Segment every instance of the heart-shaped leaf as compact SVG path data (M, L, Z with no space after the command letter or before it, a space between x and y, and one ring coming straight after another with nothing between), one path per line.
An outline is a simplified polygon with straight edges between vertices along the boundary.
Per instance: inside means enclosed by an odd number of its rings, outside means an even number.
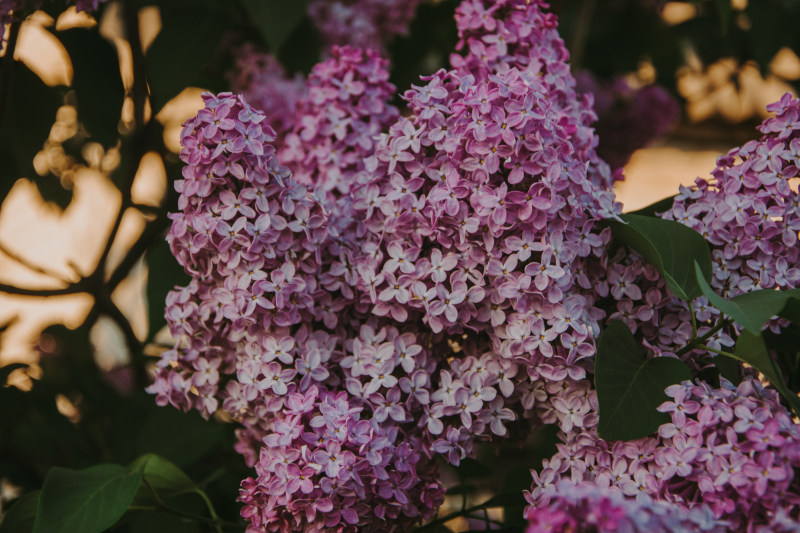
M48 472L41 491L33 533L61 533L65 532L100 533L116 523L123 515L133 500L143 476L142 470L131 472L119 465L103 464L79 471L56 467L51 468Z
M598 435L607 440L632 440L644 437L656 431L661 424L669 422L668 414L658 412L657 407L669 399L664 392L667 387L691 379L691 372L683 362L673 358L661 357L647 359L627 326L621 320L610 322L599 338L595 363L595 382L599 407Z
M182 494L199 491L194 482L181 470L171 462L155 454L147 454L138 458L129 465L130 471L142 471L143 479L162 500ZM151 491L148 487L143 485L139 489L134 501L141 503L150 503L153 499Z
M0 522L0 533L30 533L33 529L38 503L40 491L34 491L25 494L18 499L5 514Z
M800 299L800 289L782 291L769 289L758 290L743 294L730 299L726 299L716 294L706 280L707 278L701 271L699 265L695 264L695 269L698 282L703 294L712 304L747 330L754 334L758 335L770 319L782 313L791 299Z
M800 416L800 398L787 387L779 369L770 355L762 335L752 333L744 329L737 340L734 353L730 356L750 365L767 378L770 382L785 398L796 415Z
M685 300L690 300L702 294L694 268L694 262L698 263L703 274L708 277L711 273L711 258L708 245L703 237L696 231L678 222L652 217L630 214L626 214L621 217L624 223L612 220L606 222L611 228L615 238L640 253L646 261L655 266L665 279L670 290L676 297Z

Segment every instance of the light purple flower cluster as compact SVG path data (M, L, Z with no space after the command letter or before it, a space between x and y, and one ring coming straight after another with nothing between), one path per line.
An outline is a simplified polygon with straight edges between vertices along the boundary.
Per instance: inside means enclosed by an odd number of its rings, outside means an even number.
M617 491L608 490L591 483L576 483L564 480L544 490L537 505L528 509L525 514L530 523L525 533L635 533L722 532L727 531L723 523L714 520L707 508L700 507L689 510L680 506L654 500L647 496L629 500Z
M653 356L672 356L692 336L690 309L671 296L656 270L625 249L609 252L610 232L598 223L620 213L611 188L615 176L597 154L590 97L578 95L566 62L567 53L543 2L524 0L464 0L456 14L464 55L452 55L452 70L441 70L404 93L409 112L402 116L388 102L394 89L388 82L387 63L372 52L339 47L303 81L290 82L270 59L241 74L243 86L274 85L252 93L260 98L303 84L303 93L280 101L280 137L242 96L205 94L206 107L184 126L179 206L168 238L174 254L194 279L168 296L167 318L178 345L164 354L151 390L159 403L198 409L208 417L220 407L241 424L236 447L256 473L242 483L241 500L252 531L404 531L433 517L444 496L436 462L458 465L479 441L516 434L535 424L556 424L562 432L558 452L535 474L530 499L534 524L575 511L560 527L611 527L587 509L588 502L602 502L619 528L667 528L673 519L695 520L695 513L675 517L673 509L702 506L697 524L706 512L734 527L776 528L799 517L794 469L800 466L799 431L774 393L750 378L736 388L724 381L721 389L687 383L667 390L672 400L661 407L672 419L657 436L630 443L610 443L597 437L597 400L591 379L595 341L604 320L622 319ZM683 190L667 217L701 228L715 249L714 286L727 296L762 287L794 287L800 279L795 248L798 202L792 188L780 181L798 175L791 149L800 119L797 101L785 98L762 128L765 137L722 158L713 183ZM550 487L564 478L598 487L597 495L583 485L561 503ZM700 298L694 308L700 334L715 326L716 313ZM736 330L728 327L708 340L711 346L731 346ZM768 249L776 260L775 271L755 263ZM698 371L709 358L696 350L686 355ZM668 503L626 503L625 498L648 496Z
M723 296L728 297L762 288L793 288L800 285L798 234L800 230L800 199L795 182L800 170L800 100L788 94L767 108L776 115L765 120L759 129L764 135L761 139L751 141L719 158L710 180L698 179L693 188L682 188L672 208L662 216L680 222L703 234L712 246L712 257L715 263L712 284Z
M734 390L728 385L716 391L703 384L672 388L668 393L676 399L662 407L671 413L673 422L661 428L659 437L628 443L609 443L596 436L596 398L588 382L544 383L532 387L538 401L535 418L545 423L558 423L564 434L559 450L534 477L534 493L564 477L614 487L631 497L643 491L687 506L702 502L735 527L781 531L783 520L797 520L800 512L797 502L798 430L772 390L765 390L751 378ZM682 188L673 207L662 216L693 227L710 242L714 259L711 285L727 298L760 288L796 288L800 279L797 267L798 193L788 180L797 175L797 161L789 148L800 135L800 100L787 96L769 108L776 114L759 128L765 136L721 157L711 180L698 179L694 188ZM605 256L589 270L600 274L592 280L599 294L614 302L609 318L625 321L653 356L671 356L692 338L691 317L687 304L672 297L653 268L621 249L613 257ZM700 336L707 333L719 319L719 313L701 297L692 302ZM716 349L732 349L737 329L727 327L705 342ZM696 371L712 358L698 349L683 356Z
M513 393L514 364L489 360L486 341L455 347L444 338L406 324L401 331L384 319L370 318L355 307L357 275L352 257L360 251L357 233L347 233L349 196L327 205L325 191L300 185L278 161L271 143L275 132L262 124L264 116L247 105L239 96L205 94L206 108L185 125L182 137L185 179L178 182L180 213L174 214L169 239L174 254L194 279L188 287L169 294L167 315L172 332L180 341L175 349L164 353L152 391L159 402L211 414L220 406L243 424L237 449L255 466L258 477L243 484L242 500L253 527L288 532L303 524L310 529L357 523L368 530L386 530L389 519L396 527L429 518L441 502L442 491L431 459L436 453L455 465L472 450L474 439L506 434L506 423L517 418L503 401ZM349 462L348 470L330 466L330 455ZM332 401L338 414L323 424ZM293 467L276 466L287 456L292 458ZM300 412L289 404L299 402L306 407ZM286 478L298 470L303 479Z
M395 36L407 34L409 25L413 18L417 7L424 0L311 0L308 5L308 13L322 37L323 45L329 49L336 45L348 45L363 49L383 50Z
M800 515L800 486L794 472L800 467L800 429L780 402L776 391L764 388L756 379L746 379L737 388L723 379L721 388L715 389L704 383L685 382L668 388L666 392L673 400L664 403L658 410L670 414L671 422L660 427L658 436L627 442L607 442L596 435L596 399L586 382L559 387L548 383L552 398L543 410L560 424L562 441L555 456L545 462L541 472L533 472L534 484L528 498L534 510L547 500L550 488L564 478L576 483L589 482L609 491L615 491L629 497L650 496L688 508L703 505L733 530L768 531L787 516L796 521Z
M595 126L600 142L597 148L598 155L614 169L622 168L628 161L633 152L664 136L675 126L680 116L680 108L675 98L665 89L658 85L649 85L636 89L623 77L617 77L610 80L600 80L587 71L582 71L576 75L578 93L592 94L594 98L594 110L598 116L598 121Z
M325 191L335 191L339 194L347 193L352 184L361 181L354 174L365 172L364 159L375 151L375 138L395 121L399 113L396 107L388 103L396 89L388 80L388 61L379 57L376 51L334 46L329 59L316 65L307 79L305 88L307 95L298 100L293 127L279 153L280 160L291 167L298 182L317 185Z
M404 93L412 114L399 120L380 141L374 156L366 162L373 177L354 192L354 218L364 220L366 254L357 260L363 299L376 315L407 321L421 320L435 333L488 335L497 358L528 363L530 373L560 380L569 373L578 378L585 376L586 360L594 353L593 338L598 331L592 286L581 270L590 256L600 256L609 237L593 221L617 214L619 207L608 187L612 181L607 166L594 155L592 130L587 125L595 117L577 98L565 59L567 54L555 30L553 19L535 2L514 1L485 3L466 1L457 9L457 19L468 54L453 60L460 68L423 78L426 83Z
M249 42L235 50L235 63L233 69L227 73L231 91L240 95L253 107L260 110L269 118L271 127L276 131L275 145L281 146L286 135L294 126L296 122L298 102L306 98L305 78L300 74L290 77L275 57L259 50Z

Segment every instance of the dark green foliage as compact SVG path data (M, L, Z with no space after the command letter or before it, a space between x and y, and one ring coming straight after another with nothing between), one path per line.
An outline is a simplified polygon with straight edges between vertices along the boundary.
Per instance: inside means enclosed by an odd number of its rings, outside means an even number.
M664 391L669 386L691 379L691 373L686 365L678 359L663 357L647 359L629 329L623 322L615 321L608 324L598 341L595 363L595 382L599 407L598 435L607 440L632 440L644 437L656 431L659 425L669 421L669 416L656 410L659 405L668 399Z
M696 261L703 275L709 276L711 272L711 258L708 245L701 235L692 229L677 222L633 214L622 215L623 223L611 220L607 222L617 240L640 253L646 261L655 266L664 278L671 292L677 297L684 300L690 300L703 294L696 278L694 265Z

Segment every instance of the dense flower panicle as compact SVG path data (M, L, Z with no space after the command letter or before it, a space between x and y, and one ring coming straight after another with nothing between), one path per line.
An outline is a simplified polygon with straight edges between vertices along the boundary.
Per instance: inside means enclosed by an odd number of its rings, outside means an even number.
M621 493L589 483L576 483L564 480L544 490L537 506L529 508L526 512L526 519L530 522L526 533L609 533L613 532L634 533L722 532L727 531L725 524L714 520L707 508L699 507L688 510L680 506L654 500L647 496L634 499L625 498Z
M556 424L560 430L558 452L536 472L529 497L531 527L633 531L716 530L719 526L780 532L799 515L795 469L800 467L800 434L775 393L748 376L737 388L725 381L716 389L700 382L672 386L661 409L671 417L656 436L629 443L603 441L597 434L598 408L591 377L596 338L605 320L624 320L652 356L673 356L692 335L690 311L670 294L656 269L625 249L609 250L610 232L597 222L621 212L610 188L615 176L598 156L591 97L578 95L566 62L568 54L542 2L526 0L463 1L456 13L463 55L452 56L453 69L425 77L404 94L409 110L404 116L387 103L394 89L388 81L387 63L372 52L337 46L305 81L289 81L272 61L264 58L238 80L277 114L280 134L242 96L204 94L205 108L184 125L179 207L167 240L192 282L168 295L167 319L178 345L164 353L151 391L159 404L196 409L208 417L220 408L240 423L236 448L255 471L240 489L249 531L404 531L433 517L444 496L436 462L455 464L474 453L475 442L520 433L533 424ZM722 158L714 180L683 191L666 217L702 229L715 250L714 286L728 296L761 287L794 287L800 278L796 264L796 197L787 180L798 175L792 150L799 113L797 101L786 98L762 128L765 137ZM717 312L698 298L694 308L700 335L714 326ZM733 345L736 329L727 327L706 341L713 347ZM270 91L303 85L302 95L273 102ZM708 355L695 350L686 355L695 371L708 363ZM573 483L561 496L553 487L565 478ZM589 509L596 504L608 511L603 517Z
M607 81L598 79L585 70L576 75L578 93L590 93L594 99L593 108L598 117L598 121L595 125L600 142L597 148L598 155L614 169L621 168L627 163L634 151L645 146L668 133L676 124L680 116L680 108L676 99L665 89L658 85L651 85L635 88L623 77L617 77Z
M563 478L577 483L586 482L633 498L642 494L689 508L702 504L732 530L765 531L779 530L775 522L787 517L796 521L800 516L799 484L794 472L800 467L800 429L780 402L776 391L764 388L756 379L746 379L737 388L723 379L721 388L715 389L704 383L685 382L668 388L667 395L672 398L658 409L670 415L671 422L660 427L658 436L627 442L610 442L600 439L596 433L596 404L593 391L581 383L563 387L564 393L553 383L544 387L553 393L551 420L560 424L562 442L556 455L544 462L541 472L533 472L534 484L528 498L534 509L548 499L547 492ZM575 420L573 413L578 413L583 419Z
M388 62L374 51L334 46L329 59L316 65L309 76L305 88L308 95L297 101L292 128L279 152L280 160L292 168L295 177L300 183L314 184L326 191L347 192L351 186L359 181L355 174L364 172L364 159L374 152L376 137L397 119L398 109L388 103L396 89L389 81Z
M800 250L797 244L800 227L800 199L796 185L800 164L800 101L787 93L780 101L767 108L776 115L765 120L759 128L763 135L761 139L751 141L719 158L710 180L698 179L693 188L682 188L671 210L663 214L664 218L678 221L700 232L711 245L714 263L712 284L723 296L728 297L762 288L793 288L800 285L800 271L797 267Z
M308 13L322 37L323 45L329 49L337 45L348 45L363 49L383 50L395 36L407 34L409 25L413 19L417 7L424 0L311 0L308 5Z
M591 256L600 256L609 237L593 221L617 214L608 167L593 154L592 111L578 100L565 59L567 55L549 17L536 2L493 2L490 8L468 0L457 9L459 28L470 49L451 72L439 71L405 93L412 115L399 119L381 139L373 157L366 161L371 173L354 193L355 218L363 220L366 255L358 259L361 299L375 314L401 321L423 320L432 331L450 334L487 333L492 340L494 353L502 359L527 361L531 372L562 380L570 372L576 379L585 376L586 360L594 353L593 336L598 332L594 296L581 269ZM493 62L481 58L486 46L492 47ZM483 31L485 20L491 20L492 29Z
M306 98L305 80L302 75L289 76L283 67L273 55L259 50L249 42L236 50L234 67L228 74L228 79L232 91L240 95L253 107L260 110L269 118L271 127L276 131L275 145L281 146L286 135L296 124L297 103Z
M154 384L150 388L158 403L198 409L208 417L221 407L242 424L237 447L259 475L243 485L242 500L253 527L271 531L328 530L357 525L364 530L386 531L388 520L398 528L431 517L440 503L442 491L432 458L437 454L454 465L471 452L475 440L507 434L506 425L517 417L505 404L516 402L511 379L518 373L515 363L490 360L488 340L455 346L445 338L407 324L402 332L389 321L359 313L354 300L356 279L350 257L360 250L356 234L340 233L334 218L345 218L349 197L327 202L325 190L298 184L277 158L271 143L275 134L261 115L240 97L229 94L205 95L206 108L184 125L181 156L186 165L183 179L177 183L181 213L172 214L173 223L168 240L177 259L193 277L192 283L168 296L167 319L178 346L164 353ZM346 456L352 467L346 476L329 460L332 453ZM287 471L302 471L303 482L287 484ZM294 467L274 467L276 457L291 456ZM335 417L327 420L328 400L335 397ZM355 435L339 432L350 423ZM300 496L316 491L310 500ZM301 416L315 408L316 415Z

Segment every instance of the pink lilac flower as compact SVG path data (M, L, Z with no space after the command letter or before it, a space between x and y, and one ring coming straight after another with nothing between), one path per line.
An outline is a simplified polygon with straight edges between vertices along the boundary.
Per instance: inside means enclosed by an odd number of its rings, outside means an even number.
M334 191L338 194L346 193L357 181L357 175L365 172L364 159L375 151L375 137L398 117L398 109L387 103L396 89L388 81L387 61L373 51L334 46L329 59L315 65L305 84L306 96L297 100L292 129L287 133L284 144L279 153L282 162L292 167L295 178L301 183L314 184L324 191Z
M550 533L613 532L622 531L636 533L700 532L704 531L719 532L726 531L725 524L713 519L708 508L698 506L688 510L680 506L652 499L646 495L635 499L627 499L617 491L602 488L590 483L578 483L567 481L561 481L556 485L549 487L545 490L536 506L528 507L525 514L529 523L526 533Z
M553 398L539 407L541 419L546 423L560 423L562 443L557 454L544 463L541 471L533 472L534 482L528 498L532 505L529 514L546 505L553 485L560 478L603 488L605 492L640 498L644 495L671 503L685 511L701 505L718 521L730 530L768 530L779 517L800 517L800 501L795 473L800 466L800 428L781 404L776 391L764 388L756 379L745 379L737 388L722 378L722 386L716 389L703 382L687 382L667 388L666 393L671 398L658 409L669 414L671 421L659 428L658 435L630 442L607 442L596 435L596 393L584 382L545 385ZM568 413L550 406L583 397L594 416L579 425L573 424Z
M421 0L312 0L308 5L308 13L320 34L325 48L331 48L336 45L348 45L364 49L383 50L395 36L407 34L409 25Z
M250 105L260 110L270 118L270 122L276 133L276 144L280 146L285 136L295 125L298 102L306 97L305 79L299 74L290 77L274 56L256 49L253 45L248 43L235 50L235 66L228 72L228 80L232 91L243 96Z

